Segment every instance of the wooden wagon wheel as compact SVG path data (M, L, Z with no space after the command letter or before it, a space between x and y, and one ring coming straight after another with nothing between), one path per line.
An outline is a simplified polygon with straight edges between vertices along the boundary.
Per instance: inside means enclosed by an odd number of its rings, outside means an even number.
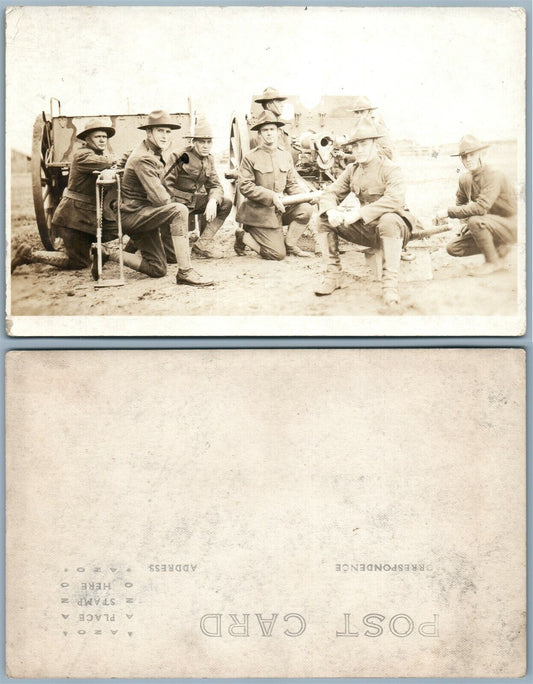
M42 243L46 250L54 250L59 248L60 239L52 225L53 214L60 200L63 186L61 170L49 167L48 163L52 145L52 130L51 123L45 120L44 115L39 115L36 120L33 129L31 166L32 170L32 177L33 199L37 224Z
M233 192L233 202L235 207L238 208L242 202L242 197L238 190L236 179L238 170L244 156L250 149L250 139L248 127L246 120L239 115L233 114L230 129L229 154L229 171L227 176L231 181Z

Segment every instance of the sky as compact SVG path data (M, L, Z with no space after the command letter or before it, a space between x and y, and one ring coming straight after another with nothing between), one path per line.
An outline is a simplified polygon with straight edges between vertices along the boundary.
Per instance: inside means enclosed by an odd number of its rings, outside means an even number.
M303 104L312 105L324 94L367 95L377 106L394 139L409 138L427 146L454 142L467 132L482 139L515 138L521 143L525 135L525 14L522 9L485 7L402 8L278 7L47 7L25 6L6 10L6 110L7 146L30 154L33 121L42 110L49 111L49 98L59 97L65 115L132 114L154 110L187 111L187 97L191 98L196 111L204 113L215 127L215 151L226 149L232 112L248 113L252 96L271 85L288 94L300 94Z

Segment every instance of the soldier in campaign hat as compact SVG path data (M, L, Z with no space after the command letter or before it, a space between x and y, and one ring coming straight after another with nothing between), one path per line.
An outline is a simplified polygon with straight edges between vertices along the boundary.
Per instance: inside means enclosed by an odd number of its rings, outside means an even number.
M212 285L213 281L203 276L192 268L190 256L188 234L188 209L184 204L173 200L162 180L169 160L169 150L172 131L181 128L166 111L156 110L149 115L146 123L138 127L146 132L146 138L133 150L126 163L122 185L122 193L123 201L121 206L124 231L131 236L140 254L124 254L124 264L153 278L163 277L167 271L167 254L161 235L169 235L178 265L176 280L177 284L200 286Z
M163 182L173 199L186 205L190 216L200 215L200 238L193 244L192 254L202 258L211 258L215 256L211 250L213 239L231 211L232 203L230 199L224 196L224 190L216 170L214 157L211 153L213 138L213 129L204 116L198 116L194 128L187 137L191 142L185 149L171 154L168 161L168 168L165 172Z
M402 248L408 241L416 220L405 206L405 189L401 170L387 158L380 155L377 143L381 135L370 122L363 122L350 134L348 142L353 145L356 161L348 166L335 182L325 189L319 203L319 240L325 264L324 280L315 288L316 295L329 295L341 286L342 268L339 253L338 240L339 236L350 242L380 249L383 261L382 276L383 301L387 307L399 303L397 283ZM360 206L344 212L337 207L351 192L358 198Z
M450 242L446 247L449 255L460 257L483 253L485 261L480 268L472 273L479 275L487 275L506 267L503 259L509 249L509 245L517 241L517 213L516 194L512 185L503 172L489 166L485 162L485 151L490 145L480 141L474 135L466 135L460 140L458 152L450 156L459 156L466 171L459 176L456 205L438 211L436 217L437 222L450 218L458 218L464 222L460 235Z
M364 122L371 123L379 133L380 137L377 142L379 150L387 157L392 160L393 156L393 148L388 129L381 115L377 113L377 107L372 104L368 97L364 96L357 96L353 106L353 110L355 117L355 127Z
M12 273L19 265L37 262L51 265L63 270L83 269L91 265L91 251L96 235L96 185L97 175L93 172L107 169L116 164L116 156L108 150L108 140L115 135L115 129L102 119L93 119L85 123L84 128L75 136L84 143L73 155L69 176L68 185L54 214L52 220L55 233L62 238L64 251L50 251L34 250L28 243L22 243L17 249L12 259L11 266ZM117 222L103 218L103 242L111 241L117 237ZM93 277L97 277L97 271L93 270Z
M246 245L265 259L282 260L288 254L301 257L312 256L298 247L297 243L308 223L312 213L312 206L306 202L285 207L282 201L283 194L298 194L306 191L295 171L291 155L279 142L278 131L284 124L274 113L265 110L251 128L259 133L259 145L245 155L239 168L238 181L239 190L245 199L239 208L236 217L243 225L243 230L236 231L235 250L239 256L244 256ZM289 225L285 239L283 233L283 225Z

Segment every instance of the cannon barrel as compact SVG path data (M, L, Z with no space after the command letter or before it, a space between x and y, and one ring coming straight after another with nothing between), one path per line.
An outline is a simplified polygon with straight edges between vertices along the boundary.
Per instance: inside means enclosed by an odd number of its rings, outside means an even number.
M301 135L299 139L299 143L302 149L308 150L312 150L329 147L334 141L329 135L325 135L320 133L315 133L308 131Z
M314 201L312 200L319 199L322 194L322 191L313 191L305 193L300 193L293 195L287 195L282 198L282 202L284 206L288 206L300 203Z

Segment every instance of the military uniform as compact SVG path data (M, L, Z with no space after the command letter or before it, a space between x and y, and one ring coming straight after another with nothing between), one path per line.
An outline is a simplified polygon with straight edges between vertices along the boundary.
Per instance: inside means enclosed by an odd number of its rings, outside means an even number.
M334 232L350 242L373 247L379 247L379 241L381 236L401 237L404 245L409 241L411 232L416 224L416 219L405 207L405 189L401 169L386 158L376 157L366 164L350 163L339 178L324 191L319 204L320 223L319 232ZM347 197L350 192L354 193L361 205L361 219L351 225L332 228L329 224L325 215L327 211L334 208Z
M239 168L238 183L239 190L245 199L239 208L236 219L243 224L243 229L251 235L261 247L261 256L266 259L281 260L287 255L286 247L282 226L296 223L301 226L300 235L312 214L311 204L303 203L289 206L283 214L277 211L273 202L274 193L291 195L306 192L306 188L300 185L290 153L279 144L271 149L262 144L245 155Z
M68 185L56 210L53 217L53 224L58 228L57 232L62 236L68 260L62 267L69 269L77 269L89 266L91 262L90 250L96 235L96 185L97 175L93 172L104 170L112 165L114 159L99 151L85 145L74 153L71 165ZM117 223L103 219L103 241L109 241L117 238Z
M163 182L173 199L182 203L187 207L191 217L195 215L201 215L200 233L203 233L206 227L206 220L204 214L208 201L214 199L217 203L217 212L216 219L211 223L217 223L213 235L218 231L231 211L232 201L224 197L223 187L216 171L214 157L210 154L206 157L200 157L192 145L181 152L174 152L169 156L167 168L165 172ZM189 229L195 229L193 224Z
M122 203L121 207L124 232L132 237L137 248L141 251L142 261L139 270L151 277L163 277L167 271L167 257L159 229L170 232L169 225L176 220L182 220L186 226L188 214L187 206L173 201L168 191L162 183L167 158L147 140L143 140L131 154L126 164L122 184Z
M491 234L495 247L516 242L517 232L517 211L516 194L508 179L502 172L484 165L472 172L468 171L460 174L455 206L448 208L448 217L466 220L466 224L461 235L449 243L446 248L451 256L468 256L484 252L483 247L484 234L487 230Z

